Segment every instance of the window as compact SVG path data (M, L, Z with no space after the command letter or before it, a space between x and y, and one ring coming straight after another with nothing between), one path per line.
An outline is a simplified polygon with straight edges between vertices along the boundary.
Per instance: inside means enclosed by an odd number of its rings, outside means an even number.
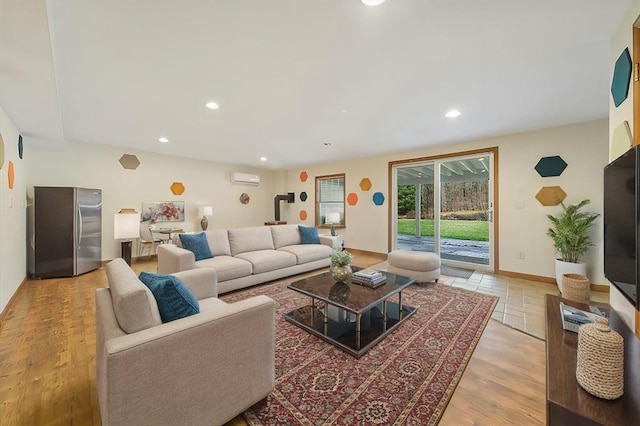
M334 225L338 227L345 227L345 174L336 174L338 175L320 176L316 177L316 226L321 227L330 227L331 223L327 220L333 216L340 218Z

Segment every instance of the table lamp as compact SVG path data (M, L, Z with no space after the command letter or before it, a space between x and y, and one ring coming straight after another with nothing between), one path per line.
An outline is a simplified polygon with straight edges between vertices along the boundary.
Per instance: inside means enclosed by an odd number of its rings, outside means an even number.
M199 216L202 216L201 222L201 227L203 231L206 231L208 227L208 221L207 216L212 216L213 212L213 210L212 206L200 206L199 209Z
M331 224L331 236L336 236L335 229L335 224L339 224L341 219L341 216L339 212L331 212L333 213L328 213L326 217L326 222L330 224Z
M121 257L126 261L128 265L131 265L132 239L134 238L138 238L140 234L140 215L133 209L121 209L118 213L114 214L114 238L122 240L121 245Z

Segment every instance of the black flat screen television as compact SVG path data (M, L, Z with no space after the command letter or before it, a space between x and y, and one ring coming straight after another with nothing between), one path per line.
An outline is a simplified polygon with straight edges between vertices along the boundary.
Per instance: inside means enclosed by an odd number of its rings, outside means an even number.
M637 147L633 147L604 168L604 269L605 277L628 299L636 309L640 308L638 301L638 279L640 275L639 250L639 222L640 204L639 193L640 151Z

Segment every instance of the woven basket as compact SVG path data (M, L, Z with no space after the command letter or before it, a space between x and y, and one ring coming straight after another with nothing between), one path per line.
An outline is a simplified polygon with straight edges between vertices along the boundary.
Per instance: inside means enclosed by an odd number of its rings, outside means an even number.
M576 274L564 274L562 278L562 297L566 299L582 303L588 304L590 300L590 282L588 278L582 275Z
M610 329L607 318L597 317L595 323L582 325L579 329L578 338L577 359L576 378L581 387L594 396L609 400L615 399L621 396L624 390L624 342L622 336L615 331Z

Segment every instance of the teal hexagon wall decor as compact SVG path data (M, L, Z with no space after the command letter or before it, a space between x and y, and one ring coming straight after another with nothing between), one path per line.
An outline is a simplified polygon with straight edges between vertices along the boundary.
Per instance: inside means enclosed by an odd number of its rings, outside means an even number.
M305 202L306 201L308 196L306 192L301 192L299 197L302 202Z
M628 48L625 49L618 58L615 63L611 87L611 92L615 106L617 107L621 105L627 97L629 88L632 69L632 63Z
M19 135L18 142L18 154L20 159L23 159L23 140L22 135Z
M375 205L379 206L384 204L385 199L384 195L380 192L375 192L372 198Z
M568 165L560 156L550 156L548 157L544 157L539 160L535 167L535 169L541 177L545 177L560 176Z

